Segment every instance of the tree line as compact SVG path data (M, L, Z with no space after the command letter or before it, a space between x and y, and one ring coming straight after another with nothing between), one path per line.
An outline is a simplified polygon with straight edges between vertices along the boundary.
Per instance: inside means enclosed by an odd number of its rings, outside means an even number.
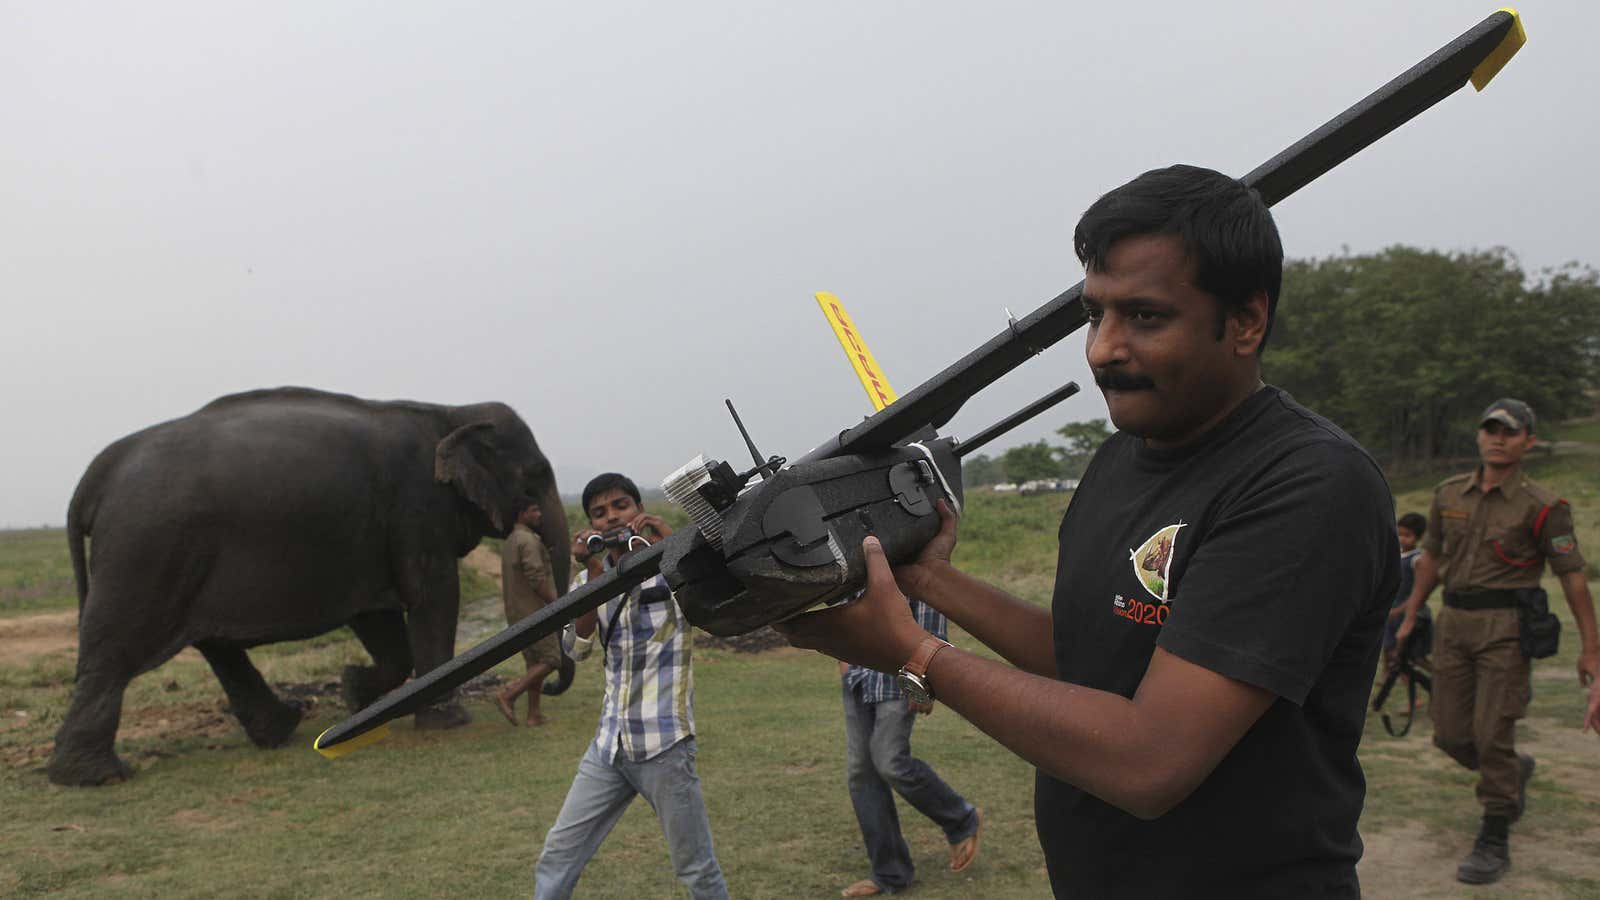
M1542 424L1596 412L1595 392L1600 386L1600 272L1576 262L1530 275L1507 249L1449 253L1396 245L1379 253L1287 261L1276 319L1262 360L1265 380L1290 392L1298 401L1331 419L1386 462L1406 462L1472 454L1476 418L1493 399L1512 395L1533 405ZM1066 447L1043 440L1011 448L995 459L981 453L963 463L964 480L970 485L1077 476L1109 431L1103 419L1058 428Z
M1600 383L1600 277L1593 268L1573 264L1529 276L1505 248L1450 254L1399 246L1374 254L1287 262L1278 313L1263 359L1265 377L1346 430L1372 452L1390 462L1473 454L1477 416L1495 399L1511 395L1530 403L1543 423L1595 412L1591 391Z

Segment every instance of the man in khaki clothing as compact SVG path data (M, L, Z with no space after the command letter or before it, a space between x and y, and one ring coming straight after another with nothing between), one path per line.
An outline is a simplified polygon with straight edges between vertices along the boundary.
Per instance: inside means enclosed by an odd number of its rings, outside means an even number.
M1403 644L1434 585L1443 583L1445 608L1438 620L1432 657L1434 684L1430 710L1435 729L1434 743L1462 765L1480 773L1477 795L1485 814L1473 851L1458 866L1457 879L1469 883L1493 882L1509 867L1509 825L1522 815L1535 759L1514 749L1515 721L1524 715L1531 692L1529 659L1522 652L1518 604L1520 592L1538 587L1545 562L1557 577L1571 609L1582 647L1577 666L1580 683L1591 690L1583 727L1600 730L1600 649L1591 597L1567 502L1524 475L1519 464L1534 441L1534 413L1525 403L1502 398L1485 409L1477 435L1481 464L1475 472L1447 479L1436 488L1422 553L1415 563L1415 585L1405 605L1394 613L1405 615L1397 636Z
M501 548L501 569L502 593L508 626L531 615L556 599L550 554L535 531L540 525L542 512L534 498L524 496L517 500L516 524ZM541 725L545 720L539 708L543 680L559 668L562 660L558 634L551 634L522 651L527 672L497 695L497 703L502 713L513 726L518 725L514 708L517 697L524 692L528 695L527 725Z

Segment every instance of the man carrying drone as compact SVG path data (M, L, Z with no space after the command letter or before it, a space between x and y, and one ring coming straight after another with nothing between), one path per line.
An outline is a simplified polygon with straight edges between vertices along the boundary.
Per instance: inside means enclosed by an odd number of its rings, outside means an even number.
M382 736L378 729L540 637L564 614L578 615L665 572L695 621L733 634L782 619L793 643L898 676L913 696L939 699L1037 768L1036 818L1054 890L1077 896L1356 896L1364 783L1356 756L1385 616L1399 577L1389 490L1371 458L1340 430L1261 381L1260 354L1269 334L1281 279L1282 249L1268 208L1468 83L1481 91L1526 40L1515 10L1501 9L1239 180L1188 166L1148 173L1096 201L1079 223L1074 243L1088 276L915 390L786 467L777 456L740 477L724 462L700 469L685 505L698 527L631 555L592 583L323 733L314 747L333 757ZM948 438L922 442L964 399L1087 321L1087 355L1119 432L1099 448L1062 523L1055 596L1049 611L1017 600L952 568L956 522L934 498L960 496L944 473L961 453ZM1001 654L1011 666L964 653L928 635L913 619L896 580ZM861 600L804 616L793 615L862 582ZM827 490L829 507L811 484L860 477L859 490ZM758 489L742 490L759 470L769 475ZM902 566L891 573L884 546Z
M1260 357L1272 324L1281 279L1282 249L1272 216L1254 189L1211 170L1178 166L1148 173L1098 199L1078 222L1074 245L1087 270L1082 296L1089 318L1087 357L1119 432L1097 452L1064 519L1053 606L1041 610L952 567L957 526L946 508L943 529L912 563L891 572L876 538L867 539L869 587L859 602L794 619L782 626L792 643L899 676L911 692L934 696L1037 768L1035 819L1057 896L1356 896L1364 781L1356 758L1384 620L1399 578L1391 499L1380 470L1352 438L1261 380ZM901 590L927 601L1008 660L1010 666L963 652L925 633L911 616Z

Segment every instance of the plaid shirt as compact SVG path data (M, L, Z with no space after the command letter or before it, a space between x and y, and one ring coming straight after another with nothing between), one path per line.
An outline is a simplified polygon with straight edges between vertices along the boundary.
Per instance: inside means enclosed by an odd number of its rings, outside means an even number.
M640 604L640 593L657 585L666 591L666 582L658 575L631 589L625 597L612 599L600 608L595 632L588 638L573 636L571 656L576 660L586 659L597 642L604 644L605 691L595 745L609 763L619 753L629 761L640 762L654 757L695 733L693 718L693 674L691 664L691 627L669 592L664 600ZM587 582L587 571L581 571L576 584ZM606 633L615 616L615 634Z
M860 701L864 703L874 703L901 699L903 694L895 674L882 673L875 670L851 664L843 677L845 686L856 692ZM909 605L916 620L927 632L941 639L946 639L946 616L919 600L908 598Z

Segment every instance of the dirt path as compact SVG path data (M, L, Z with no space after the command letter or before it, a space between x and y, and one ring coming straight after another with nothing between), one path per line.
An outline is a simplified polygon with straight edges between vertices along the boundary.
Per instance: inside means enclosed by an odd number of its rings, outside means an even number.
M486 546L480 545L472 550L464 559L465 563L477 573L497 582L501 575L501 561L498 554Z
M1600 879L1600 864L1594 850L1600 843L1600 821L1576 831L1562 831L1548 826L1540 815L1541 803L1561 805L1590 802L1600 797L1600 770L1593 765L1596 738L1561 720L1532 716L1525 721L1537 737L1517 746L1534 754L1539 764L1529 790L1528 816L1513 830L1511 871L1495 886L1494 896L1553 898L1573 896L1571 879ZM1419 823L1408 827L1391 827L1381 830L1361 830L1365 851L1359 868L1363 891L1372 897L1457 898L1468 889L1454 879L1455 867L1471 848L1473 833L1440 833ZM1429 745L1419 745L1418 765L1455 771L1455 765ZM1469 787L1461 791L1461 802L1475 811Z
M40 657L61 650L77 650L77 613L76 609L28 616L0 619L0 666L24 668Z
M42 657L60 651L75 651L77 644L77 612L75 609L6 618L0 618L0 667L26 668ZM486 547L479 546L464 559L468 565L481 574L498 582L500 575L500 560L498 554ZM473 634L474 638L481 638L482 634Z

